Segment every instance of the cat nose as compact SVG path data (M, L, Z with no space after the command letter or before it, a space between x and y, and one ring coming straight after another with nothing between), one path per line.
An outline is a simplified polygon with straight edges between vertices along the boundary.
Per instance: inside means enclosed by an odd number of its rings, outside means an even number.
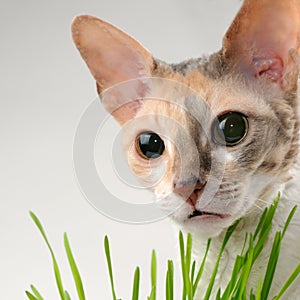
M185 199L186 202L192 206L195 207L196 204L199 197L203 191L203 189L206 183L200 183L199 179L195 185L178 184L174 184L174 193Z

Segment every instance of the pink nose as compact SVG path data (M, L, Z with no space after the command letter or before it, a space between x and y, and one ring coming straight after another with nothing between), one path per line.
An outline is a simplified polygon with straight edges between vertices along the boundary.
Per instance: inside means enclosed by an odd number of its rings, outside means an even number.
M205 184L196 183L198 184L191 186L185 186L185 185L177 187L174 188L174 193L178 194L181 197L185 199L187 203L188 203L192 206L195 207L195 206L200 195L202 191Z

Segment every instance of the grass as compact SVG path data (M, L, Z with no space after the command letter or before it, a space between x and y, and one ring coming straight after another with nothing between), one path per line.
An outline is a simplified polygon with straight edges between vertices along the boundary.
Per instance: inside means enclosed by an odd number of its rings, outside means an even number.
M265 209L254 232L245 235L244 247L236 258L231 277L227 284L226 288L222 290L214 286L218 270L221 257L232 234L240 221L235 222L227 231L222 244L203 299L208 300L264 300L268 299L279 257L282 240L297 208L296 205L292 210L289 215L282 231L278 231L275 235L265 274L257 283L256 289L249 291L247 288L247 284L253 265L261 253L272 226L272 221L278 205L279 196L270 207ZM192 237L189 233L185 240L182 232L179 232L179 243L181 263L182 287L181 296L182 300L193 300L198 286L201 282L201 278L204 270L207 256L210 250L211 240L207 240L207 246L205 254L198 268L195 261L192 260ZM50 253L59 296L61 300L71 300L70 295L63 285L60 270L52 248L48 240L44 229L41 223L34 213L30 212L30 216L39 230L47 246ZM82 300L86 300L82 280L71 249L66 232L64 235L64 246L69 264L73 277L77 293L77 299ZM175 300L174 271L174 264L172 260L167 261L167 269L165 279L165 300ZM104 242L104 248L106 257L111 290L113 300L119 300L115 288L113 273L112 261L110 251L109 239L105 235ZM156 300L157 274L157 263L155 251L153 249L151 260L151 289L147 300ZM291 273L289 277L273 300L280 300L287 290L300 273L300 263ZM139 300L140 272L140 267L135 268L132 292L132 300ZM29 300L45 300L35 286L31 285L30 290L25 292ZM217 296L213 299L212 294L216 292ZM180 299L178 294L176 299Z

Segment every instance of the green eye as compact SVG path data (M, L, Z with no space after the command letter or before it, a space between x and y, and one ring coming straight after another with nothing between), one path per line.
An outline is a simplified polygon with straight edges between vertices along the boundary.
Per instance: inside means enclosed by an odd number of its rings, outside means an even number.
M243 114L236 112L229 112L219 117L215 122L212 128L212 134L214 141L222 145L229 146L233 146L241 142L246 136L248 132L249 126L247 118Z
M136 145L138 151L144 158L151 159L155 159L161 156L165 150L165 146L163 140L156 133L152 132L145 132L140 134L137 138Z

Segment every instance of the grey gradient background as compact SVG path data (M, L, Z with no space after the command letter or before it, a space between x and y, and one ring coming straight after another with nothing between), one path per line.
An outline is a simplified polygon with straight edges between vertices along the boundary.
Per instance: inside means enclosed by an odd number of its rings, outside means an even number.
M80 192L74 175L72 159L72 142L79 119L85 108L96 96L95 83L71 41L70 26L73 16L84 13L95 15L113 23L139 40L157 57L169 62L177 62L188 57L194 57L220 49L222 37L240 5L239 0L190 0L186 1L172 0L158 1L133 0L63 1L1 1L0 10L1 51L0 130L1 134L0 147L1 184L0 189L1 208L0 225L0 298L14 300L25 299L24 291L33 282L46 298L52 300L59 298L55 286L50 257L44 243L28 215L28 210L33 210L41 219L57 254L66 287L74 297L75 291L63 247L62 236L64 231L68 232L85 284L87 299L111 299L103 247L103 238L106 233L110 238L118 297L129 300L135 265L141 266L141 299L145 299L150 290L149 275L149 266L152 247L157 250L159 270L159 300L164 298L164 277L167 258L177 258L177 239L168 220L146 225L131 225L115 222L101 215L89 205Z

